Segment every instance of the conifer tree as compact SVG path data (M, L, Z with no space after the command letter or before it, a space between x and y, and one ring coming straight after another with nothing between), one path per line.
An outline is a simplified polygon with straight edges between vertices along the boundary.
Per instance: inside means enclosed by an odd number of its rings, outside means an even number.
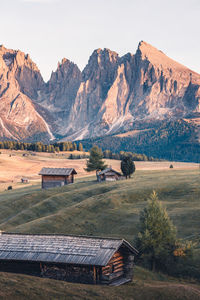
M131 157L129 156L125 156L122 158L121 165L121 170L124 175L125 176L130 178L131 177L131 173L132 175L135 171L135 165Z
M173 256L173 252L176 247L176 229L172 223L169 217L165 208L163 208L161 203L158 199L157 193L154 190L149 199L147 207L140 213L140 221L139 226L140 230L136 240L136 245L143 257L147 259L151 264L151 269L154 271L156 267L164 258L168 259L169 256Z
M73 146L73 150L76 151L77 149L77 145L74 141Z
M83 151L83 147L82 143L79 143L78 150L79 151Z
M87 161L86 169L85 169L87 172L96 171L96 176L97 174L97 172L105 169L107 166L103 160L103 154L101 149L97 146L93 146L90 150L90 155L88 160Z

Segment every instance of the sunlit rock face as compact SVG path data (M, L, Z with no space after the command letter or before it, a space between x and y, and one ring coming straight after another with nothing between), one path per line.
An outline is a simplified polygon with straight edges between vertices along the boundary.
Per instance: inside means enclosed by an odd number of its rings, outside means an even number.
M200 113L199 107L200 97L200 75L167 57L164 53L144 42L140 42L135 56L129 53L120 58L116 53L106 49L103 50L99 49L95 51L90 58L88 64L82 74L82 81L70 113L70 126L65 133L71 138L80 139L87 137L104 135L131 129L139 121L148 122L160 120L186 118L195 113Z
M56 137L60 139L79 139L123 132L136 128L146 123L150 125L165 120L173 120L184 119L198 126L200 117L200 75L169 58L162 52L144 42L140 42L136 54L129 53L121 57L115 52L108 49L98 49L93 52L84 70L80 71L77 65L65 58L59 63L56 71L52 73L49 81L45 83L35 63L33 63L29 56L20 51L10 50L0 46L0 138L11 138L21 140L34 140L42 138L47 141Z
M52 73L50 79L47 83L44 89L40 92L38 96L38 100L40 104L48 109L54 116L57 121L58 127L60 123L59 131L63 132L62 131L62 127L63 128L68 125L69 113L76 97L81 81L82 77L80 69L75 64L64 58L61 63L59 63L56 71Z
M42 116L38 113L39 107L33 101L37 96L39 90L44 88L44 82L36 65L31 60L29 56L20 51L9 50L2 46L0 48L0 139L26 140L29 141L42 139L47 141L53 138L53 136L50 127Z

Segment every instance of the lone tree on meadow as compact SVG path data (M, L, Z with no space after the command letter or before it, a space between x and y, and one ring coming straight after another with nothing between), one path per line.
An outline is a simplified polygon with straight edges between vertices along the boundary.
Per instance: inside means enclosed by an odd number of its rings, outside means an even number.
M140 213L139 233L136 240L136 243L139 250L144 259L151 263L151 268L154 272L157 268L157 266L162 265L162 262L174 256L174 251L176 247L176 229L173 224L169 217L165 208L163 208L161 203L158 199L157 193L154 191L150 196L147 207Z
M129 156L124 156L121 162L121 170L124 175L125 177L126 175L126 180L128 176L130 179L132 173L133 174L135 171L135 165L131 157Z
M101 171L107 168L107 166L103 160L103 154L101 149L97 146L93 146L90 150L90 155L88 160L87 161L86 169L85 169L87 172L96 171L96 176L99 170L100 171Z

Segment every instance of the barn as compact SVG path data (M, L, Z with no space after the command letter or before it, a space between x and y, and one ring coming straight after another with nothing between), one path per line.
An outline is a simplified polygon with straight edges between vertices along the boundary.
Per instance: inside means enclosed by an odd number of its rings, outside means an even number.
M0 271L26 274L55 279L79 283L96 284L119 285L131 281L133 276L134 259L139 252L125 240L123 239L82 236L58 235L34 235L22 234L0 233Z
M42 169L39 173L42 177L42 188L45 189L51 188L64 186L65 185L70 184L74 182L74 175L78 173L72 168L42 168Z
M122 174L111 168L106 168L106 169L102 171L97 174L98 181L113 181L125 179L125 178Z

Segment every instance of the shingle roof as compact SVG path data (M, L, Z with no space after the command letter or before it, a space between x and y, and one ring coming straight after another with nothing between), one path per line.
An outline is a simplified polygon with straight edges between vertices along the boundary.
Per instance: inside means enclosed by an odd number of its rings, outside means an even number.
M113 168L106 168L106 169L100 172L99 171L99 175L101 175L111 172L113 172L120 176L122 176L122 174L118 172L117 171L112 169Z
M42 169L39 173L39 175L59 175L57 176L61 175L66 176L73 174L77 174L78 173L74 170L76 169L70 168L42 168Z
M137 255L138 253L136 249L131 246L128 242L122 239L116 239L98 238L82 236L51 235L34 235L12 234L2 233L0 236L0 260L14 260L46 262L67 263L75 264L92 265L105 266L109 261L115 252L123 245L129 249L133 254Z

